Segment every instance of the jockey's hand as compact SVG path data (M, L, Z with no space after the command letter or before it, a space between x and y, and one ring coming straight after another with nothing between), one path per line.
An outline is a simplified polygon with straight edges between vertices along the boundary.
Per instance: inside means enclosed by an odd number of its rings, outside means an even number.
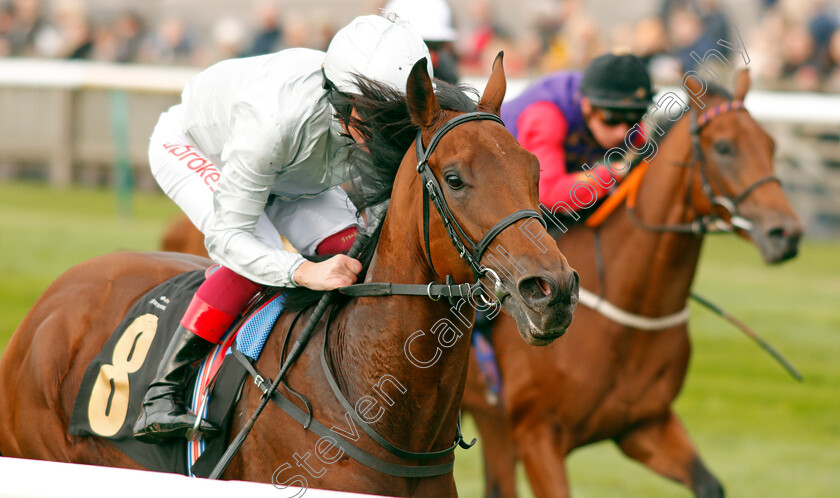
M358 260L339 254L319 263L308 261L303 262L295 271L293 277L296 284L300 286L319 291L332 290L355 283L358 275L362 270L362 265Z

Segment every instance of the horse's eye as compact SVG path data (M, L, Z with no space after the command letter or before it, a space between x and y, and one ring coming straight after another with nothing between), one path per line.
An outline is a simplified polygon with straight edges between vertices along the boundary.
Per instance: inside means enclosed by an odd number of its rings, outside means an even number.
M724 156L733 154L734 150L733 144L727 140L720 140L714 144L714 148L717 153Z
M448 186L453 190L457 190L463 188L465 184L463 182L459 176L454 174L449 174L445 176L445 180Z

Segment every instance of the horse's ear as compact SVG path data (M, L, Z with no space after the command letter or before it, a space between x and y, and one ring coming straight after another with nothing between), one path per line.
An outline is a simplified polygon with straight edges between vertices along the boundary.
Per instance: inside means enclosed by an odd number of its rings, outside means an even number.
M478 104L478 110L499 115L501 105L504 99L506 91L506 79L503 66L503 61L504 51L498 53L494 61L490 78L483 94Z
M431 79L428 74L427 69L427 58L423 58L416 62L411 71L407 81L407 86L406 93L408 110L413 123L423 128L430 127L441 111L440 107L435 94Z
M736 75L734 96L734 100L743 101L749 89L750 85L750 81L749 70L746 68L744 68Z
M691 96L698 96L698 98L702 97L707 92L707 84L703 81L699 80L695 77L688 77L683 80L683 82L686 91L689 92L689 105L697 109L701 109L698 104L697 99Z

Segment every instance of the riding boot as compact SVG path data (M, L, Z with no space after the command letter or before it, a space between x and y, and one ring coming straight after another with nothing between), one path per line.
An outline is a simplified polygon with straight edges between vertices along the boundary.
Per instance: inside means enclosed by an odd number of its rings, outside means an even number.
M208 354L215 344L200 337L180 324L175 334L165 352L155 378L144 398L139 417L133 429L135 437L142 442L157 444L171 438L185 438L188 430L194 427L197 416L187 408L183 400L184 385L191 365ZM219 429L207 420L202 420L197 430L207 438L219 434Z

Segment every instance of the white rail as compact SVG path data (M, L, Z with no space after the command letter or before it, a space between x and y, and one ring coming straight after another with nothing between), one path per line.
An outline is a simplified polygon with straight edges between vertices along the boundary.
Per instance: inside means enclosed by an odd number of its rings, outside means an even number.
M77 90L97 89L170 94L179 95L187 80L200 70L196 68L141 65L125 65L83 61L65 61L30 59L0 58L0 87L27 88L43 88ZM745 103L748 108L759 121L766 121L811 124L840 124L840 96L814 93L759 91L750 91ZM512 79L508 81L507 99L516 97L525 89L530 81L523 79ZM486 78L469 77L464 82L482 90L486 84Z
M172 474L74 464L0 457L0 495L4 498L90 498L118 496L124 498L173 497L201 496L208 497L287 498L296 497L319 498L348 498L373 496L314 489L287 488L279 489L272 485L238 481L221 481L193 478Z
M186 81L200 70L196 68L112 64L92 62L0 58L0 178L22 175L20 170L33 166L54 185L65 185L81 181L87 183L118 182L115 178L133 173L135 184L155 189L147 164L148 139L160 113L179 101L179 95ZM748 93L745 105L777 141L777 171L792 194L795 207L809 224L826 226L824 233L840 230L840 170L840 163L840 95L755 91ZM530 82L524 79L508 80L507 99L518 96ZM481 91L486 83L486 78L475 77L464 80Z

